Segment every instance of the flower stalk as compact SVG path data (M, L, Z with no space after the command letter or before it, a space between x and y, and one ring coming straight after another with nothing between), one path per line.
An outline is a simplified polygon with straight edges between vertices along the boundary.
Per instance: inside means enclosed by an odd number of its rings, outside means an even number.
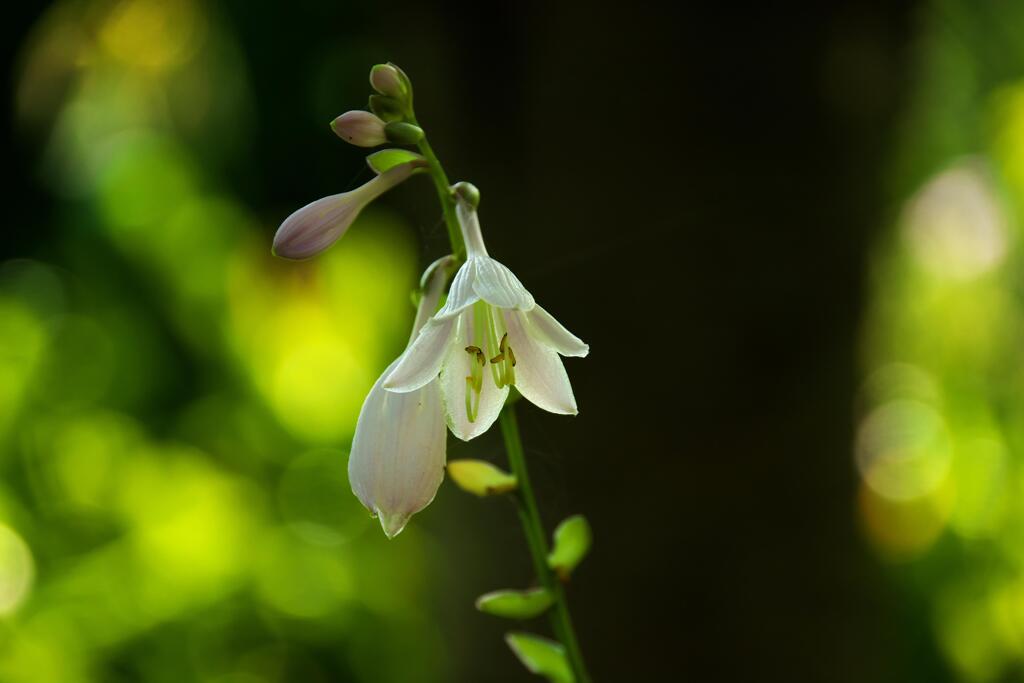
M549 551L543 526L530 481L515 412L515 404L510 402L501 411L499 421L512 473L517 479L518 487L514 495L520 519L538 577L541 583L550 593L554 599L550 615L552 626L556 636L565 647L568 661L577 683L590 683L573 625L563 585L546 561Z
M530 481L515 412L515 403L509 400L500 412L499 421L512 474L517 478L518 487L513 495L539 583L555 598L549 614L556 638L565 646L566 656L576 683L591 683L585 665L573 625L566 595L562 583L547 563L548 545L542 521ZM466 260L467 252L456 210L456 202L449 179L425 135L417 144L420 153L427 161L427 171L434 183L448 230L452 253L459 262ZM407 119L416 126L420 125L411 111Z
M590 349L541 306L510 269L487 254L477 213L481 193L467 181L452 185L414 114L412 83L400 68L390 63L372 67L369 111L349 111L332 121L332 128L343 140L363 148L389 143L418 149L387 148L370 154L365 161L377 176L359 188L319 199L290 214L275 233L273 252L282 258L305 259L326 250L346 232L366 205L413 175L427 172L435 186L453 251L426 268L417 297L417 314L407 348L382 374L363 401L347 466L353 492L381 525L387 538L397 537L411 517L431 503L445 475L447 432L467 442L500 421L511 474L483 461L466 460L449 463L449 477L462 488L478 496L509 495L514 499L540 586L525 590L502 590L480 597L477 608L507 618L527 618L547 611L558 642L526 633L507 633L506 641L527 669L559 683L590 683L569 612L564 584L591 545L591 532L585 518L577 514L559 524L549 545L530 481L514 408L519 395L550 414L577 415L577 404L561 357L585 357Z
M416 144L421 154L427 161L427 172L434 184L443 213L453 254L460 264L466 257L466 249L457 217L455 200L451 191L451 184L443 168L429 143L428 139L425 134ZM409 113L409 122L419 127L414 111Z

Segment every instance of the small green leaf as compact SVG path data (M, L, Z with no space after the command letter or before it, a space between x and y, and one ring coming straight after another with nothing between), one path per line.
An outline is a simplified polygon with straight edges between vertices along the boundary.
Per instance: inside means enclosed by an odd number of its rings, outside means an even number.
M564 647L559 643L524 632L511 632L506 635L506 642L527 669L533 673L543 676L553 683L574 683L574 677L565 656Z
M554 531L554 546L547 558L548 566L557 572L559 576L563 581L567 580L571 573L586 555L590 548L592 541L592 536L589 524L582 515L574 515L563 521Z
M553 602L553 596L546 588L536 588L524 591L506 590L501 590L488 593L479 597L475 604L477 609L483 612L497 616L509 618L524 619L535 617L549 608Z
M447 462L447 471L452 480L462 489L477 496L485 496L505 493L515 490L518 484L515 476L496 467L488 462L480 460L464 459Z
M426 162L425 158L420 155L410 151L402 149L385 149L366 156L367 163L373 171L379 175L399 165L414 161L419 161Z

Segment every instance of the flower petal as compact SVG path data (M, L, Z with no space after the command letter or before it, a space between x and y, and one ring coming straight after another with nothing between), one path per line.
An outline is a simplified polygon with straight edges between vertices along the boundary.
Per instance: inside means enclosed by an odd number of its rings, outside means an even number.
M517 361L514 370L516 387L523 396L542 409L558 414L577 414L577 407L570 382L560 358L555 350L532 337L527 330L526 314L510 310L505 315L509 338L509 342Z
M466 378L470 376L476 357L465 351L465 347L471 345L479 346L481 342L472 338L473 322L473 309L468 309L460 316L456 343L451 344L440 373L440 387L445 409L447 424L454 435L465 442L486 432L497 419L509 392L509 387L498 388L493 381L490 368L483 368L483 379L477 412L474 422L469 422L466 405L466 396L468 389Z
M434 318L426 323L416 338L399 359L395 367L384 379L383 386L386 390L402 393L418 389L437 377L448 346L456 319L440 319Z
M529 325L529 332L545 344L564 356L585 357L589 352L589 346L570 332L563 326L550 314L538 304L526 314Z
M474 275L472 282L473 289L480 298L497 307L506 309L531 310L535 305L534 299L511 270L499 262L489 257L477 257L470 260L475 262Z
M443 478L446 455L446 430L443 415L443 408L437 383L429 383L418 390L400 394L386 391L381 382L398 364L397 359L381 376L366 397L359 416L348 465L349 477L353 492L370 511L379 517L385 534L391 539L402 531L411 516L426 507L432 501Z
M473 284L475 279L476 259L471 258L462 264L452 281L445 304L435 315L436 318L453 318L480 299L474 290Z
M367 198L361 194L354 194L350 192L329 196L315 201L295 211L282 223L274 237L273 252L277 256L295 260L308 258L326 249L345 233L367 202Z

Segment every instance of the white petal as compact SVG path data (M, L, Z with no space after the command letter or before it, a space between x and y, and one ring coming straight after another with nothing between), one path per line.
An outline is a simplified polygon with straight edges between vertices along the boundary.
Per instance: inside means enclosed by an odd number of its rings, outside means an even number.
M474 291L473 283L475 279L476 259L470 258L460 267L453 280L445 304L436 314L437 319L454 317L473 304L481 298Z
M383 387L391 392L408 392L418 389L437 377L454 329L455 319L445 319L441 320L434 318L427 322L416 338L399 359L393 370L384 378Z
M505 314L510 344L517 361L514 370L516 387L523 396L542 409L558 414L577 414L577 407L570 383L561 360L556 351L535 339L527 332L525 314L520 312L510 311Z
M515 275L505 266L499 262L489 257L478 257L470 260L475 262L473 289L480 298L497 307L507 309L516 309L526 311L532 309L535 304L534 298L526 289Z
M545 310L537 304L526 316L529 323L528 331L542 342L564 356L586 357L589 352L589 346L570 332Z
M451 344L440 374L440 387L444 403L448 426L454 435L463 441L467 441L486 432L497 419L509 392L508 386L498 389L493 380L490 367L485 367L477 414L473 422L469 421L466 406L466 394L468 390L466 379L472 371L472 364L477 362L475 356L466 352L465 347L470 345L481 346L481 341L472 339L473 321L473 310L467 310L460 318L456 343Z
M349 477L353 492L370 511L379 517L385 533L390 539L402 531L410 517L427 506L433 499L442 480L446 456L446 430L443 415L443 408L437 383L430 383L418 390L400 394L384 390L382 380L398 364L396 360L381 376L366 397L359 416L348 465Z

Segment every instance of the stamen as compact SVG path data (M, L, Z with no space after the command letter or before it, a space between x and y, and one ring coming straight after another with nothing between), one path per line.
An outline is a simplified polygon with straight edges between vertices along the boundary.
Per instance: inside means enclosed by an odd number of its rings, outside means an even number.
M477 361L481 366L485 366L487 361L486 357L481 349L473 345L465 347L465 351L470 354L475 356Z
M475 394L473 378L467 375L466 380L468 386L465 395L465 407L468 421L471 423L475 422L476 412L474 409L472 397ZM477 394L477 398L479 398L479 394Z
M467 387L465 398L467 419L470 423L474 422L478 413L483 380L483 368L486 364L486 357L478 347L470 345L463 349L476 360L475 364L471 359L470 370L470 375L466 377Z

